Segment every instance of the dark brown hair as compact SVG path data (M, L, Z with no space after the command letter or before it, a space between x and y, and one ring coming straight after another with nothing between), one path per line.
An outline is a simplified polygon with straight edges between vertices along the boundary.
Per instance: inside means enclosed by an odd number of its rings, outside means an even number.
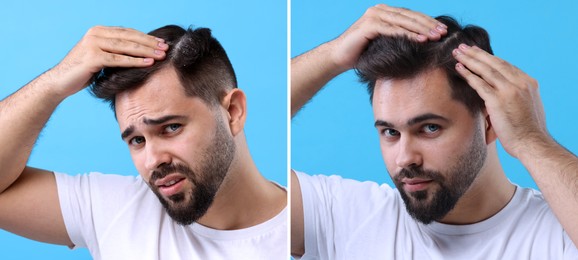
M458 47L461 42L471 46L475 45L493 55L488 34L482 27L470 25L463 27L452 17L444 16L438 16L437 20L447 25L447 34L438 41L417 42L406 37L398 36L380 36L372 41L361 55L355 68L361 82L366 83L370 98L370 102L372 102L375 84L377 79L407 79L413 77L422 72L430 69L441 68L445 71L452 90L452 98L465 104L469 111L474 115L481 111L484 107L484 102L479 96L455 70L456 61L452 54L452 50Z
M165 40L169 47L164 60L155 61L154 65L144 68L106 68L96 75L90 90L95 96L109 102L113 111L115 107L115 97L119 93L142 86L154 73L164 68L170 67L174 68L185 91L186 95L199 97L208 104L217 105L228 89L237 88L237 83L235 73L225 51L221 45L211 34L211 30L207 28L187 29L174 25L168 25L150 32L149 34Z

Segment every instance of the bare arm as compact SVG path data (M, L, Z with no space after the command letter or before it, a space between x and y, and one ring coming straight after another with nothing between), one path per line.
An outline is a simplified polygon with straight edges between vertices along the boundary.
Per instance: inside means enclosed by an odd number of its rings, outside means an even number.
M417 41L438 40L447 33L445 25L426 15L401 8L392 7L381 4L368 9L363 16L339 37L293 59L291 63L291 115L294 116L301 107L307 102L329 81L336 76L352 68L369 42L379 35L404 35ZM292 171L291 190L291 254L298 257L305 253L303 207L300 187L296 175Z
M291 239L291 254L294 256L301 256L305 253L304 242L304 217L303 208L302 195L299 182L295 172L292 169L291 174Z
M84 88L89 82L93 74L105 67L138 67L149 66L157 59L164 58L166 47L153 37L131 29L104 27L99 26L91 29L58 65L38 77L7 98L0 102L0 183L0 228L40 241L58 244L72 245L65 229L57 194L55 178L52 172L26 167L26 164L38 135L57 106L67 97Z
M404 35L417 41L438 40L447 32L445 25L426 15L409 10L380 4L368 9L363 16L339 37L291 60L291 115L294 116L301 107L307 102L330 80L340 74L352 68L367 45L370 41L380 35Z
M575 245L578 245L578 158L555 141L549 134L546 128L543 108L538 89L538 83L534 79L510 64L475 47L461 45L458 49L454 50L454 55L459 63L455 66L458 71L478 93L484 100L492 124L501 143L509 154L519 159L528 170L543 194L550 207Z

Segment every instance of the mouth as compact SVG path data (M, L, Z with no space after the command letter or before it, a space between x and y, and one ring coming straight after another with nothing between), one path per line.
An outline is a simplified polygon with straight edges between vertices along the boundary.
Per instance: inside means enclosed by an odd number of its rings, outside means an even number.
M434 181L430 179L410 178L412 179L406 178L405 178L401 180L403 184L403 189L408 192L414 192L424 190Z
M181 192L185 183L185 177L179 174L172 174L160 179L155 181L154 184L157 188L160 193L167 198L180 192Z

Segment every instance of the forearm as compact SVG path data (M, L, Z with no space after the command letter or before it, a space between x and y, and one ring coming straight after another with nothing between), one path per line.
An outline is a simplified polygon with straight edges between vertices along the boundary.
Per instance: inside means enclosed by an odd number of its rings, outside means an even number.
M575 245L578 245L578 223L577 219L578 213L578 158L563 147L551 139L544 139L530 144L519 157L530 173L540 189L549 205Z
M51 71L48 71L32 81L10 96L0 102L0 148L0 186L0 193L7 189L20 175L25 167L35 142L40 132L57 106L64 98L64 97L53 90L55 85Z
M331 43L325 43L306 53L292 59L291 64L291 115L292 117L329 81L341 73L348 69L338 65L331 60Z

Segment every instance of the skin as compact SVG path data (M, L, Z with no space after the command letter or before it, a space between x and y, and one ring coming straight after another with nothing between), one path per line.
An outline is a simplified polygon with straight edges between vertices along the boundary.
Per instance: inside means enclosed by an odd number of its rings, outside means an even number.
M271 218L284 208L283 200L284 192L261 177L253 163L238 159L247 156L248 151L242 131L246 114L245 97L242 91L238 89L230 90L223 99L222 104L214 106L209 105L199 98L186 96L183 88L173 68L166 68L151 77L142 87L119 94L116 98L116 111L121 133L130 127L134 131L123 138L129 147L134 164L147 184L153 171L163 164L179 163L188 166L194 170L199 168L198 159L205 155L200 153L213 144L210 136L214 135L219 121L227 122L227 131L238 147L229 171L213 203L222 209L216 210L211 209L197 222L206 226L219 229L237 229L252 226ZM145 119L158 119L169 116L179 117L159 124L147 124ZM182 191L191 190L195 186L186 179ZM273 206L273 210L265 210L263 208ZM145 141L134 141L141 138ZM239 219L234 216L244 216Z
M578 223L576 219L578 212L578 157L556 142L549 134L546 127L543 107L538 90L538 82L511 64L476 47L462 44L452 52L457 61L456 69L478 93L484 100L493 125L497 135L505 149L508 153L521 161L537 184L550 207L576 246L578 243Z
M462 224L475 223L488 218L501 209L513 196L515 189L507 180L499 164L495 144L495 136L492 126L486 122L486 114L482 113L473 117L464 104L451 98L451 90L445 74L440 68L423 72L411 79L379 80L374 91L373 108L383 158L392 179L401 170L414 165L446 174L449 167L456 164L459 156L465 152L472 140L476 131L483 132L488 156L474 183L457 203L455 208L442 219L437 221L448 224ZM428 183L424 189L431 193L439 189L436 183ZM415 118L424 118L423 115L436 115L416 122Z
M150 184L152 189L159 189L153 183L149 183L153 171L158 170L162 165L181 164L186 166L203 175L208 173L201 172L199 161L206 156L203 152L209 147L213 145L212 135L216 130L217 123L226 119L221 111L216 113L199 98L195 97L186 97L177 75L173 68L161 70L141 87L134 90L121 93L116 98L116 112L120 130L123 135L123 139L128 145L134 164L146 183ZM189 193L195 186L186 178L180 191L184 193ZM169 120L157 120L169 117L177 117ZM175 173L176 176L184 177L182 173ZM150 119L158 122L149 123ZM229 131L228 132L229 138L233 138ZM168 200L167 196L163 196L164 200ZM124 135L130 131L130 135ZM185 199L189 200L188 194Z
M481 119L488 151L488 155L483 169L470 189L458 202L456 206L441 222L453 224L465 224L478 222L496 213L507 204L513 192L513 187L506 178L499 163L494 142L498 137L508 153L521 161L536 182L547 202L574 243L578 244L578 223L574 220L578 213L578 158L553 140L546 130L543 110L536 81L512 65L476 47L461 45L453 53L458 62L456 69L478 93L485 102L486 108ZM291 65L291 111L292 117L332 78L351 68L369 41L380 35L404 34L417 41L437 40L446 33L445 28L439 25L435 19L406 9L399 9L379 4L371 8L341 36L293 59ZM433 155L424 155L422 148L431 148L430 141L419 141L414 131L413 137L398 142L392 150L382 145L382 153L390 172L412 161L435 167L442 167L429 159ZM291 251L296 257L305 253L304 242L303 208L300 187L296 175L292 171L291 188L292 215ZM388 120L395 120L402 130L412 130L403 124L409 118L423 112L409 106L407 113ZM412 131L406 131L406 136L412 137ZM383 113L380 109L373 108L375 113ZM466 137L455 133L456 138ZM422 100L422 102L432 102L435 100ZM395 103L395 98L387 101ZM409 105L410 101L399 105Z
M57 105L67 97L77 92L85 87L94 73L105 67L140 67L153 65L155 59L163 59L168 46L161 40L132 29L96 26L90 29L78 43L60 63L23 87L17 92L0 102L0 132L0 145L5 148L0 150L0 163L2 171L0 173L0 228L36 240L55 244L72 245L65 228L62 217L53 172L27 167L26 164L38 135Z
M0 152L0 228L28 238L44 242L72 246L65 227L59 203L53 171L31 168L26 165L35 140L58 104L66 98L86 87L93 74L105 67L139 67L150 66L157 60L163 59L168 48L164 41L132 29L96 26L89 31L59 64L38 77L12 95L0 102L0 146L4 147ZM138 170L145 180L150 177L150 169L164 161L174 160L193 165L191 158L197 149L183 144L175 145L175 140L202 142L199 131L204 134L210 129L214 129L217 115L225 123L227 131L234 139L237 149L226 181L221 187L214 202L198 223L217 229L236 229L258 224L278 214L286 205L286 192L262 177L251 158L243 132L246 115L246 102L244 93L237 89L227 92L215 109L217 113L208 113L208 107L196 98L179 97L175 94L183 88L176 83L170 70L164 70L151 77L151 81L137 90L121 95L117 101L120 128L122 132L132 123L142 136L147 137L152 146L145 148L143 153L131 152ZM189 120L199 120L183 122L191 127L183 128L182 134L170 140L169 136L161 134L164 128L147 128L138 119L145 117L162 116L166 113L183 113L184 109L190 113ZM179 101L161 108L160 102L167 100ZM169 87L160 92L159 87L166 83ZM157 97L161 95L173 95L164 99ZM150 102L140 102L134 98L141 98ZM207 129L201 129L201 121ZM153 94L158 98L151 101Z

